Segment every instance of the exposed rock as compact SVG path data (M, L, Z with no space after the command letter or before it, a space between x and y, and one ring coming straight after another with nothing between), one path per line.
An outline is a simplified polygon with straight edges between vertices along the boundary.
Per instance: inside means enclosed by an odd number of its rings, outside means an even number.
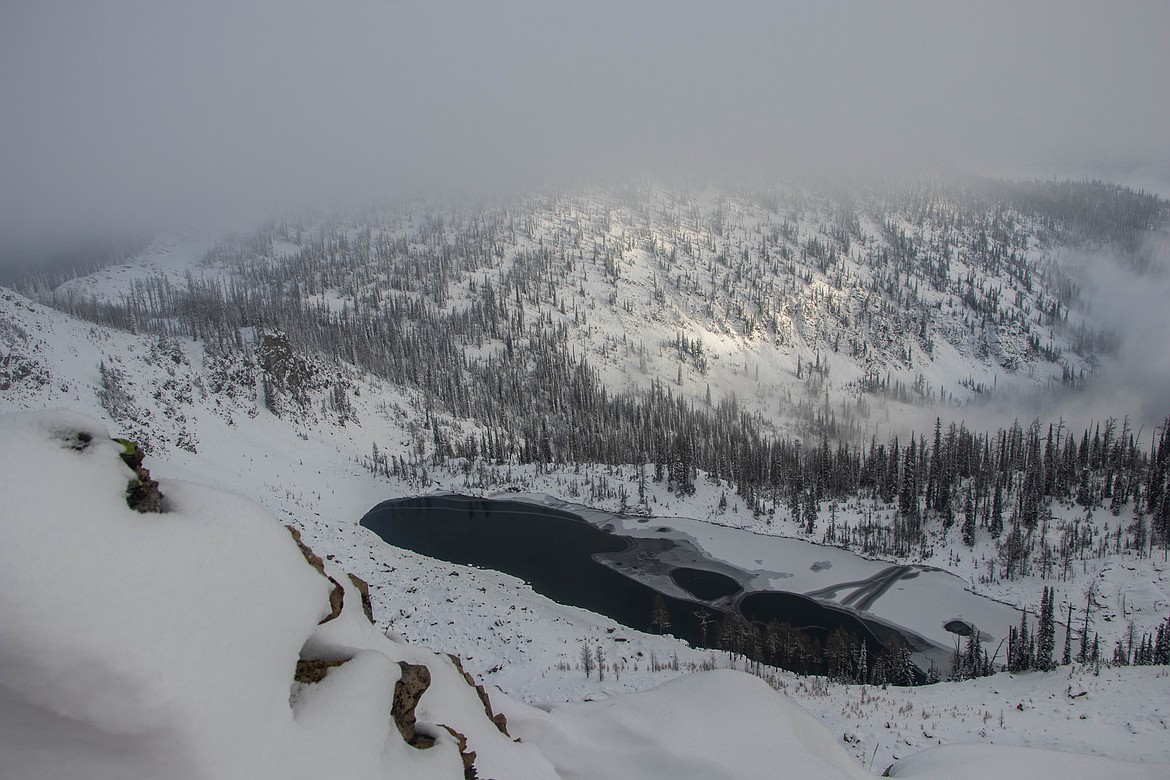
M303 542L299 530L291 526L286 526L304 557L316 570L324 576L329 576L325 574L323 560L318 556Z
M137 443L126 439L115 439L123 448L121 457L125 464L135 472L136 477L128 482L126 499L129 506L142 513L154 512L159 513L164 511L163 504L164 496L159 490L159 483L151 478L149 470L142 466L145 453ZM84 449L89 443L89 433L79 433L76 438L79 445L75 449Z
M349 572L348 576L353 585L357 588L361 595L361 601L363 610L370 623L374 623L372 604L368 584L361 578Z
M427 666L400 662L401 676L395 686L391 711L392 718L405 742L418 749L426 749L434 746L435 738L416 729L416 706L431 683L431 675ZM304 543L298 530L286 525L307 562L330 581L334 586L330 596L331 614L319 622L324 623L340 615L343 607L344 588L325 572L323 559ZM458 656L448 655L469 686L475 689L487 716L503 734L508 736L506 716L502 713L495 714L484 686L477 684L472 676L463 669L462 662ZM302 683L316 683L323 679L329 670L345 662L336 660L311 659L297 661L295 680ZM467 750L466 736L444 724L443 727L457 739L464 768L464 777L473 780L479 776L474 765L476 752ZM349 572L350 582L360 592L363 612L373 624L372 603L367 582Z
M467 741L465 735L444 724L439 724L457 740L464 769L464 776L465 780L476 780L478 773L474 763L477 755L476 751L467 751Z
M290 413L303 414L309 405L311 392L324 389L325 385L315 363L295 353L287 335L279 331L261 334L257 351L265 404L274 415L281 417Z
M331 577L325 572L323 560L317 555L302 541L300 532L291 526L286 526L307 562L321 574L327 578L333 585L330 595L331 612L318 623L322 624L334 619L340 615L344 605L344 589L341 584Z
M317 683L323 679L329 669L345 663L349 659L335 660L311 659L297 661L294 679L301 683Z
M127 489L127 502L130 507L141 513L163 513L163 496L158 488L158 482L149 478L149 471L143 470L147 478L129 482Z
M419 748L430 747L434 742L433 738L416 733L415 726L416 721L415 710L419 700L430 684L431 680L429 669L425 666L399 662L402 671L400 679L395 685L391 714L396 726L407 743Z
M476 685L474 678L467 672L466 672L462 666L461 658L456 655L448 653L448 657L456 667L467 683L469 685L473 687Z
M460 658L452 654L448 654L449 658L461 674L469 686L474 688L483 705L485 713L501 733L510 737L507 727L507 720L504 713L495 714L488 695L483 685L476 683L472 675L464 670Z
M323 618L320 622L322 624L334 619L340 615L344 606L344 590L343 586L331 577L327 577L333 585L329 598L331 610L330 614Z

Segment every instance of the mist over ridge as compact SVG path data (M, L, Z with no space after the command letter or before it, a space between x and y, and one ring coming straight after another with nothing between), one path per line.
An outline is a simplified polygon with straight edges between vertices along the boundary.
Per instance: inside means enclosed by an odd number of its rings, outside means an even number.
M990 3L958 10L925 3L794 6L759 2L554 5L536 2L407 4L354 0L322 6L307 2L238 4L217 1L197 7L143 2L61 5L14 1L0 13L0 279L40 269L86 269L136 252L156 230L214 239L289 214L363 213L376 202L488 203L540 193L622 189L629 180L735 193L788 185L845 194L917 181L962 181L982 174L1016 180L1098 178L1165 195L1170 192L1168 49L1170 10L1162 4ZM1119 398L1138 415L1158 418L1170 363L1165 344L1166 242L1155 237L1148 244L1149 265L1140 277L1105 253L1060 257L1081 288L1076 316L1113 333L1118 344L1089 388L1059 408L1088 419ZM1060 392L967 407L972 416L1051 415Z
M497 415L481 398L483 388L524 387L529 397L513 411L534 440L547 425L569 432L576 407L603 386L614 400L672 396L710 414L750 413L769 435L866 440L932 429L937 416L981 431L1039 419L1076 427L1128 415L1135 428L1164 420L1158 296L1165 279L1161 246L1170 205L1155 196L1101 183L935 178L857 187L676 187L633 178L607 187L555 188L515 196L409 199L365 209L289 215L209 244L158 239L142 255L95 275L35 282L31 288L44 303L110 326L202 340L211 350L254 352L239 343L238 331L276 334L294 354L345 360L391 382L418 389L444 411L473 420ZM1124 298L1125 289L1142 289L1144 298ZM499 397L508 408L520 398Z
M91 236L180 227L240 228L289 209L366 203L370 198L435 191L486 193L593 181L642 171L656 177L697 176L723 180L870 177L940 170L1018 176L1093 175L1102 169L1157 181L1167 170L1165 131L1170 125L1170 57L1164 44L1170 13L1165 4L987 3L959 10L926 3L795 6L759 2L647 4L604 2L568 6L532 2L407 4L354 0L322 6L310 2L50 4L19 1L0 8L0 246L5 258L35 254L48 244L72 245Z

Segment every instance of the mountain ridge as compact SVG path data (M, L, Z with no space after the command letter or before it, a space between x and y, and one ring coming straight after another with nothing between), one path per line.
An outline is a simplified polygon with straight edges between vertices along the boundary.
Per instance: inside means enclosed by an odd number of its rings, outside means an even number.
M589 295L578 306L593 340L576 346L566 335L573 283L525 282L521 268L541 267L540 243L499 268L477 271L494 289L498 330L492 331L481 280L437 306L438 287L409 289L411 277L423 284L430 261L444 254L423 240L399 253L403 289L368 287L378 306L404 313L392 342L463 363L476 357L481 367L444 387L449 363L417 363L404 350L385 373L402 372L403 383L361 369L356 354L323 351L346 322L376 323L361 316L369 302L357 294L358 308L319 278L313 306L330 309L319 331L281 327L298 321L292 295L273 296L274 285L300 261L291 244L255 244L264 251L237 257L241 241L212 252L207 266L201 246L155 244L144 261L109 267L56 289L58 304L122 329L74 318L14 292L0 291L0 398L5 409L64 406L106 419L116 433L140 440L162 461L154 474L223 485L256 498L307 535L314 548L371 582L371 597L392 631L466 655L468 669L531 701L645 687L664 673L649 672L646 657L680 655L682 668L706 664L706 655L665 638L637 637L595 616L550 604L507 577L429 562L378 544L353 526L367 509L389 496L445 489L485 494L508 488L542 491L613 510L634 508L641 473L651 514L675 513L774 534L807 535L804 523L787 516L783 497L756 496L758 513L725 477L702 467L689 476L693 494L678 489L676 465L648 452L672 477L658 482L635 452L614 448L596 461L573 459L555 435L557 406L584 399L583 408L618 410L633 422L645 409L666 412L671 437L687 420L735 422L737 430L768 429L762 417L746 410L755 375L704 338L702 350L676 328L661 331L661 352L647 355L651 402L605 378L624 359L626 372L639 373L636 352L619 353L624 331L598 325L606 298ZM1167 571L1155 559L1121 546L1122 526L1139 506L1129 485L1120 520L1107 506L1054 505L1045 538L1055 545L1065 531L1093 544L1059 586L1059 608L1083 604L1087 584L1105 651L1124 640L1130 619L1138 638L1161 621ZM998 565L998 543L979 524L969 553L957 527L941 531L930 514L927 546L912 552L960 573L976 588L1025 607L1037 604L1040 579L980 581L988 560ZM860 759L876 746L883 761L902 751L890 740L847 723L849 687L827 695L805 687L802 702L859 739L842 743ZM842 372L829 348L784 368L794 377L793 396L815 399L813 424ZM567 676L581 641L602 643L620 668L621 682ZM856 531L871 513L881 522L890 505L820 500L814 514L815 533L823 537L835 512ZM652 252L620 257L619 282L651 294ZM692 396L698 376L736 385L736 400ZM445 247L449 231L419 212L413 234ZM1133 424L1121 450L1147 466L1154 454ZM353 256L338 255L337 280L361 253L360 242L342 231L334 242ZM684 284L659 282L665 312L688 303ZM601 249L585 292L598 293L606 273ZM398 573L411 579L411 601L397 600L392 585ZM464 328L428 345L432 330L461 318ZM1095 712L1116 737L1126 711ZM1126 687L1143 669L1110 671L1111 685ZM830 427L805 423L807 454ZM651 312L650 294L624 314L624 323ZM576 377L559 390L534 384L549 377ZM481 377L496 382L491 396L471 392ZM251 303L253 320L240 320L247 308L218 308L229 301ZM1125 755L1150 756L1150 746L1136 739ZM978 738L956 717L948 733ZM923 748L923 737L901 728L897 736ZM479 303L487 326L467 315ZM1094 476L1090 494L1103 492L1103 477ZM802 690L800 681L779 678L789 690ZM508 434L523 412L532 421ZM907 701L927 701L933 694L906 694ZM946 419L946 406L925 413ZM494 399L512 396L492 413ZM583 432L603 440L606 429ZM880 396L861 394L877 408ZM785 443L783 428L771 441Z
M807 435L829 424L835 435L868 438L888 416L895 427L917 417L908 407L922 403L953 410L997 399L1013 404L1081 385L1116 354L1119 335L1094 321L1070 254L1116 246L1120 264L1147 271L1157 264L1142 237L1165 223L1168 203L1106 184L984 184L972 193L939 185L859 198L779 190L737 196L709 190L694 194L654 186L543 196L434 211L412 204L394 211L305 223L283 220L253 235L218 244L188 267L120 276L121 292L79 280L40 295L41 300L106 324L231 342L239 327L279 328L297 350L340 356L394 382L418 388L455 416L467 415L470 395L499 381L543 383L538 362L551 359L590 373L611 393L644 394L657 380L699 406L731 400L769 426ZM557 401L537 396L538 411L557 416Z

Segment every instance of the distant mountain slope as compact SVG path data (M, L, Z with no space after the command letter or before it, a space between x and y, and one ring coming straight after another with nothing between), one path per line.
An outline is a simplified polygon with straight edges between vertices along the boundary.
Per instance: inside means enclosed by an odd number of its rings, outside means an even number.
M174 265L146 274L132 262L120 272L68 283L41 298L78 315L121 327L197 337L231 346L241 326L281 330L296 350L340 358L424 393L435 407L459 417L501 421L516 417L503 388L527 387L523 412L547 415L554 426L599 390L639 395L659 386L702 408L728 403L784 430L864 437L916 418L912 405L963 405L995 398L1029 397L1081 384L1116 351L1118 335L1094 320L1087 306L1082 258L1096 252L1133 274L1153 263L1145 236L1165 226L1170 205L1156 197L1101 183L921 183L859 193L786 189L750 192L682 191L648 185L538 196L478 205L412 205L354 216L279 221L254 235L220 243L198 264ZM575 396L563 395L564 385L576 382Z
M0 289L0 408L34 409L64 407L106 420L111 433L146 441L157 474L224 486L260 500L284 521L301 528L316 551L369 581L378 623L419 643L464 655L469 670L527 701L554 702L642 689L678 674L666 660L677 654L682 670L710 664L710 656L667 637L638 635L595 615L550 603L510 576L443 564L387 547L353 525L363 512L386 497L437 489L489 492L509 486L542 491L617 510L622 506L621 488L637 495L636 470L596 464L519 463L518 458L470 463L441 457L435 443L486 434L488 424L444 414L425 393L378 379L350 364L290 348L276 330L241 329L238 344L113 330L77 319ZM1166 760L1165 750L1142 725L1161 718L1166 678L1154 667L1115 668L1095 677L1091 665L1049 674L1002 676L876 695L876 688L816 683L781 673L771 679L818 716L857 760L879 766L938 743L964 741L1029 744L1145 760ZM1135 620L1137 640L1164 618L1167 570L1160 560L1109 545L1118 522L1105 505L1091 511L1092 521L1053 526L1051 542L1070 530L1082 543L1066 580L1026 579L977 585L1021 605L1036 605L1040 584L1054 584L1080 611L1085 585L1092 585L1094 631L1099 630L1104 654L1127 634L1127 621ZM688 497L646 477L647 504L660 514L675 513L769 533L804 534L784 513L755 515L728 483L700 475ZM931 561L963 573L974 583L997 548L981 526L974 550L961 546L957 525L947 534L932 533ZM603 681L587 676L576 663L584 644L603 648L616 669ZM838 517L857 529L870 509L842 504ZM656 720L653 712L635 705L624 715L637 725ZM579 746L586 751L603 723L598 720L580 733ZM1087 516L1088 509L1056 507L1058 522ZM12 435L5 439L12 458L31 457ZM822 504L816 533L821 534L834 510ZM392 473L370 471L375 462L394 464ZM1065 723L1073 709L1089 720ZM103 270L114 280L121 271L116 267ZM891 729L868 727L889 720Z

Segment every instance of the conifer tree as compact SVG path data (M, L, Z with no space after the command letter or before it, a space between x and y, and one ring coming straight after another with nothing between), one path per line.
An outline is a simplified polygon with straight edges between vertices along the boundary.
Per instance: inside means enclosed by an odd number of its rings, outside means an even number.
M1021 611L1020 625L1017 629L1013 629L1009 635L1009 671L1016 672L1027 671L1034 668L1035 656L1035 639L1028 626L1027 611Z
M951 669L948 679L954 681L965 679L964 658L958 639L956 638L951 660Z
M1054 589L1050 587L1044 587L1042 595L1039 622L1036 638L1036 652L1035 667L1040 670L1047 671L1053 669L1054 633L1054 617L1053 613Z
M991 515L991 522L989 530L991 537L997 539L1003 531L1003 497L1002 486L997 478L993 496Z
M977 677L982 675L984 669L983 654L978 635L978 630L976 627L968 637L963 661L965 673L967 677Z
M975 510L973 497L971 488L968 488L964 505L964 520L962 528L962 541L968 547L973 547L975 539Z

